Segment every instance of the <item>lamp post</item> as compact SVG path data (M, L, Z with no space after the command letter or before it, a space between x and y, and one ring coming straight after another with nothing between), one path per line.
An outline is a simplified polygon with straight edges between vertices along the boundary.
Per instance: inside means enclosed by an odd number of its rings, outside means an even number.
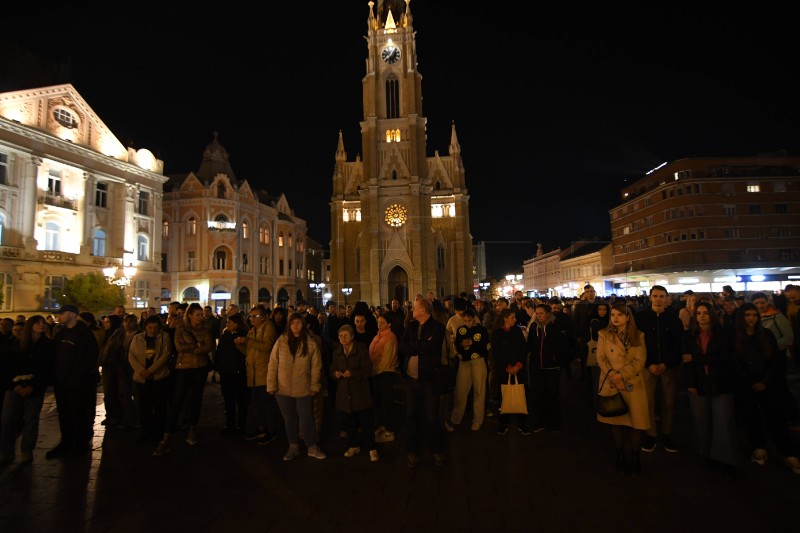
M109 284L113 284L119 286L126 302L127 302L125 287L132 284L132 281L137 272L137 268L130 263L128 267L117 266L119 267L110 266L103 269L103 272Z
M319 306L318 309L320 309L322 304L321 299L320 301L322 291L325 287L325 283L309 283L309 287L317 294L316 299Z
M353 293L351 292L354 290L350 287L343 287L341 290L344 296L345 300L345 306L349 305L348 304L348 296Z
M481 290L481 299L485 299L486 294L492 283L485 281L483 282L479 282L479 286Z

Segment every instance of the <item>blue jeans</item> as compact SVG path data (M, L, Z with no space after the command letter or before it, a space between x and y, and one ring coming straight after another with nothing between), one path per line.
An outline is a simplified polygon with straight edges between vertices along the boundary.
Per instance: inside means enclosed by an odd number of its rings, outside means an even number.
M309 448L317 445L317 438L313 404L314 395L298 398L275 394L275 398L277 402L284 419L284 424L288 441L290 445L295 445L299 444L299 433L302 432L304 441Z
M0 455L12 458L15 454L15 446L19 421L23 420L21 444L20 449L24 452L31 452L35 447L38 435L40 415L44 400L44 394L32 395L24 398L12 390L7 390L4 396L2 414L2 434L0 438Z
M419 453L423 433L428 436L430 448L433 453L443 453L444 447L443 429L438 416L440 397L435 393L432 383L421 383L414 378L406 377L406 428L408 433L407 448L408 453Z

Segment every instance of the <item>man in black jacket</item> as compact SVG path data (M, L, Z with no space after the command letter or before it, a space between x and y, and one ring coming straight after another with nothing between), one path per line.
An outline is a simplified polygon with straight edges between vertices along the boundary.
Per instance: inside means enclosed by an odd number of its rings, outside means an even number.
M439 421L439 396L434 389L433 383L437 367L442 366L442 358L447 356L444 325L432 318L432 303L428 300L420 298L414 302L412 310L413 318L408 325L400 342L399 347L406 383L406 415L408 466L412 468L418 465L420 447L423 433L427 433L436 466L444 466L445 462L443 429Z
M97 342L91 330L78 318L79 310L75 305L68 304L61 307L59 317L60 326L55 337L55 374L54 387L61 437L59 444L45 454L47 459L59 457L72 449L78 453L85 453L91 450L95 412L98 375L99 355Z
M639 313L636 319L638 329L645 334L647 357L643 374L647 391L651 425L641 449L644 453L654 451L658 438L658 428L655 417L656 390L660 382L661 392L661 410L660 414L661 434L661 444L667 452L675 453L679 450L672 441L671 437L674 413L674 403L677 390L678 373L681 361L681 345L683 333L683 323L669 302L668 291L663 286L655 285L650 290L650 306Z

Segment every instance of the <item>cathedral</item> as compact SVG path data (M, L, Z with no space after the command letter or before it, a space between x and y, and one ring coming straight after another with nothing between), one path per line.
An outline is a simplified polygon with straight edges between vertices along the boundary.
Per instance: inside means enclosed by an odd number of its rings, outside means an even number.
M369 2L366 71L362 81L364 117L360 123L362 152L349 162L340 131L336 155L331 202L330 289L336 295L345 294L350 301L365 301L374 305L388 303L393 297L402 301L433 291L439 298L473 291L472 239L469 220L469 200L460 148L453 123L448 154L426 155L426 118L423 113L422 76L417 67L416 39L409 1L386 1Z

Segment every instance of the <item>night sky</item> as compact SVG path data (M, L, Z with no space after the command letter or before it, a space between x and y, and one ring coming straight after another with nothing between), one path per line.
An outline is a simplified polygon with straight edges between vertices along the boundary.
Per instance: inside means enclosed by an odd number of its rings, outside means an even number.
M448 152L451 121L456 123L470 197L473 241L486 241L489 275L521 272L522 261L532 256L539 241L546 252L582 238L610 239L608 210L619 201L619 189L665 161L704 156L745 156L781 151L800 155L800 101L796 88L800 65L794 17L760 3L738 13L694 6L686 11L649 6L638 10L581 12L572 4L563 11L548 11L531 2L467 2L455 0L414 0L410 3L417 35L418 67L423 77L424 113L428 120L428 154ZM275 194L285 193L297 216L308 220L309 234L328 248L332 175L339 130L343 131L349 161L361 152L362 80L366 66L367 0L323 2L222 3L182 10L157 4L104 3L86 7L38 3L12 7L2 37L50 62L70 62L73 85L124 145L152 150L164 162L166 175L195 171L214 131L228 151L236 177Z

